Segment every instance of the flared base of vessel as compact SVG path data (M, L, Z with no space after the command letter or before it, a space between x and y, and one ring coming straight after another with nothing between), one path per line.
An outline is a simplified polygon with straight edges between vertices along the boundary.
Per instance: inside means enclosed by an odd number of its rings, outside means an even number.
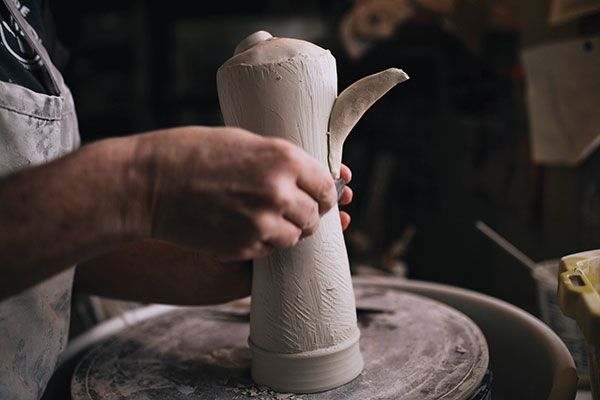
M312 393L325 391L339 387L355 379L362 371L364 365L359 346L359 333L356 336L341 344L328 348L292 354L285 354L269 352L255 345L249 340L250 348L252 352L252 378L257 384L267 386L276 391L294 393Z

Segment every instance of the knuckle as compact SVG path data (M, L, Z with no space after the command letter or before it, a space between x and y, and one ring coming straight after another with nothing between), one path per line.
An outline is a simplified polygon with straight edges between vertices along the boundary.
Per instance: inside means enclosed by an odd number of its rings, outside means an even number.
M265 199L265 205L269 207L274 209L274 211L279 212L283 209L290 206L291 200L289 195L284 188L283 180L282 177L277 176L273 176L265 181L265 189L264 193Z
M278 193L278 195L276 198L276 205L277 205L280 212L281 213L285 213L285 211L290 209L293 207L294 201L291 195L288 191L283 190Z
M254 228L256 240L260 245L260 243L268 241L271 235L274 226L272 217L268 212L263 212L258 214L254 220Z
M303 227L304 232L305 231L314 231L318 225L319 221L319 211L318 204L316 203L312 203L310 209L310 213L308 218L306 222Z
M273 252L274 248L269 246L263 245L258 249L257 248L255 255L251 258L261 258L266 256Z
M286 248L292 247L296 244L298 240L300 235L298 234L289 234L284 237L281 238L279 242L281 246L281 247Z
M308 237L306 236L310 236L316 233L317 229L318 231L319 223L312 225L304 230L303 232L303 236Z
M243 249L241 250L240 255L241 253L240 259L249 259L256 258L262 256L263 252L263 247L260 242L254 242L253 244L249 245Z
M312 212L304 225L302 229L301 237L304 238L313 235L318 229L320 220L318 212L318 206L315 204L312 208Z
M285 211L290 209L294 204L293 192L290 189L290 183L288 178L283 174L275 172L265 179L264 184L264 189L263 193L264 201L263 205L268 209L278 214L284 213Z
M279 190L279 178L272 174L265 177L263 184L264 195L267 200L272 199L276 199L278 195Z
M319 185L318 193L319 197L325 205L329 208L333 206L335 202L335 198L333 181L329 180L325 180Z
M277 160L277 162L281 164L286 165L292 164L296 162L299 156L299 148L292 143L284 139L274 138L273 144Z
M235 258L232 259L236 260L240 260L251 259L255 257L255 252L252 248L248 247L239 250Z
M290 232L288 236L287 243L286 247L291 247L297 244L301 237L303 233L302 230L294 226Z

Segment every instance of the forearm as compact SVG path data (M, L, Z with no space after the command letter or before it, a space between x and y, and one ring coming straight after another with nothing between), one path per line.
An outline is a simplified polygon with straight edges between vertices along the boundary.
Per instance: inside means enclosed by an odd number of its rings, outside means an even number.
M142 215L145 211L141 179L136 176L137 170L130 165L135 158L135 138L105 140L82 147L79 151L48 164L28 169L0 179L0 299L5 298L49 277L63 269L102 253L116 246L143 236Z
M251 269L250 261L222 263L208 253L192 251L157 240L145 240L122 246L78 266L76 271L75 286L79 290L107 297L144 302L184 305L196 305L221 303L250 295Z
M213 273L207 275L199 265L214 270L223 265L205 253L213 254L220 260L244 260L264 256L275 248L292 246L301 238L316 232L320 217L335 204L336 192L331 175L321 164L296 146L282 139L261 137L238 128L183 127L97 142L57 161L0 179L0 300L69 267L101 255L127 243L149 238L161 239L200 252L187 254L189 258L202 258L180 264L171 259L156 263L141 262L125 273L131 273L130 279L139 279L149 264L153 271L164 269L165 273L154 272L143 282L168 284L172 273L193 275L193 282L207 281L205 286L190 286L188 293L177 300L170 300L171 289L163 292L164 300L152 298L155 302L197 303L194 293L199 287L209 291ZM135 257L129 257L130 262L108 264L110 269L94 269L115 276L111 284L124 282L120 267L127 268ZM144 295L144 285L140 285L136 298ZM134 246L134 255L139 258L140 251ZM124 293L116 291L114 295L124 298Z

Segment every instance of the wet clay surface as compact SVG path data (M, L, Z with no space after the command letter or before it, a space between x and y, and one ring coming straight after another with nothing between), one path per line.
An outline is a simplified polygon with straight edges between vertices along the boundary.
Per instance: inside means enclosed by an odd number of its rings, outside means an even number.
M355 290L359 325L361 333L360 345L365 364L364 372L350 383L330 391L306 395L274 392L267 387L254 385L250 377L251 355L247 345L249 330L249 308L241 306L224 306L176 309L126 329L93 349L84 357L73 376L72 391L74 400L102 399L106 400L127 399L135 400L206 399L419 399L467 399L482 379L488 364L487 346L484 337L472 321L461 313L438 302L391 288L356 286Z

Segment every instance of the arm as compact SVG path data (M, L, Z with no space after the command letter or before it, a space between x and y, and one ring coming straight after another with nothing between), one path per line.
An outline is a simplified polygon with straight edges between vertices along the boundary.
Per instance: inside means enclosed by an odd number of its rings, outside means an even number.
M80 290L102 296L143 302L184 305L196 305L221 303L250 295L251 281L251 261L221 262L208 253L189 250L159 240L146 240L122 246L82 264L77 267L75 278L75 286Z
M165 303L183 305L196 305L221 303L250 295L251 284L251 261L245 261L222 263L208 253L193 251L155 240L146 240L125 245L82 264L76 269L75 285L79 290L107 297L153 303ZM340 200L340 205L350 204L352 198L352 191L347 185ZM348 167L341 165L341 176L348 184L351 179L351 173ZM340 217L343 229L347 229L351 217L341 210Z
M335 189L329 173L309 156L296 147L279 139L264 138L236 128L186 127L102 141L84 147L75 153L49 164L29 169L0 180L0 298L5 298L70 266L91 259L132 241L148 238L156 238L198 251L213 254L219 260L243 260L262 256L276 247L292 246L301 236L311 235L317 228L320 216L335 203Z
M126 173L134 170L129 164L133 157L133 149L128 140L120 139L111 139L84 147L80 151L46 165L32 168L0 179L0 282L0 299L6 298L79 262L104 252L122 243L140 238L142 229L139 223L142 215L136 215L136 207L129 206L142 201L141 194L143 190L137 179Z

